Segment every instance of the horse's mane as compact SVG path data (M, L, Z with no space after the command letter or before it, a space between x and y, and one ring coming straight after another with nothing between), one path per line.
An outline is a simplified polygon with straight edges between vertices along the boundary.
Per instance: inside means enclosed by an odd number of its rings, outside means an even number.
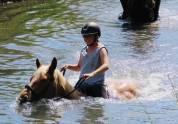
M64 90L65 88L66 80L59 70L57 69L55 69L54 73L54 77L55 81L54 82L56 86L59 86L63 88Z
M54 83L56 84L54 84L56 88L55 89L56 94L59 94L60 91L60 94L63 90L64 93L61 94L65 94L70 92L74 89L72 85L68 82L60 71L61 70L55 69L54 74Z

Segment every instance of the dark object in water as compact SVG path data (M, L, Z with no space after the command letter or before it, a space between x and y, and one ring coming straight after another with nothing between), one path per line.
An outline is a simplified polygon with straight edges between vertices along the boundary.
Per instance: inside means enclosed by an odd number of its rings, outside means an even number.
M130 19L131 21L140 22L151 22L157 20L157 19L159 15L159 9L161 0L120 0L121 2L121 4L123 8L123 12L119 17L119 19L123 19L122 20L126 19Z

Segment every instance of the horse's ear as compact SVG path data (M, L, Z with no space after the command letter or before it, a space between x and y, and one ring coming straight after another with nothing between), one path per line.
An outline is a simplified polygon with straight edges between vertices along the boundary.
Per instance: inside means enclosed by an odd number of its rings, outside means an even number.
M36 60L36 65L38 69L41 65L41 64L38 58Z
M54 57L52 61L48 71L50 73L48 74L53 74L53 73L57 66L57 59Z

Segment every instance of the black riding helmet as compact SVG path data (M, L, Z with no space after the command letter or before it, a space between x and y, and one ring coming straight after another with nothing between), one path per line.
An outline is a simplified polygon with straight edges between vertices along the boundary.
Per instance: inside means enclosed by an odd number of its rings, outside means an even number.
M83 36L92 35L96 35L98 39L101 35L101 33L100 28L97 23L93 22L90 22L86 24L82 27L81 33Z

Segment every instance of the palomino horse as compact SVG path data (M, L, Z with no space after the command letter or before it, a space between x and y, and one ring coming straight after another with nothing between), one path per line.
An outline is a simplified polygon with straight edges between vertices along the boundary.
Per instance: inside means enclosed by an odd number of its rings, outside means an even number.
M132 20L136 22L151 22L157 20L159 13L159 9L161 0L120 0L123 8L123 14L118 18L121 19L127 19L129 18L132 22Z
M36 62L37 70L35 71L30 80L29 84L26 85L24 89L20 92L18 99L20 102L20 103L36 101L41 99L44 98L50 99L51 98L57 97L61 97L69 99L78 99L82 96L85 96L85 94L83 94L76 89L76 91L74 88L64 77L61 72L57 69L56 70L57 64L57 59L54 57L50 65L42 65L37 58ZM124 84L116 85L116 83L108 83L112 85L109 85L110 89L115 90L117 95L118 95L118 98L123 99L131 99L135 97L136 95L136 88L134 85ZM70 92L73 91L72 93Z

